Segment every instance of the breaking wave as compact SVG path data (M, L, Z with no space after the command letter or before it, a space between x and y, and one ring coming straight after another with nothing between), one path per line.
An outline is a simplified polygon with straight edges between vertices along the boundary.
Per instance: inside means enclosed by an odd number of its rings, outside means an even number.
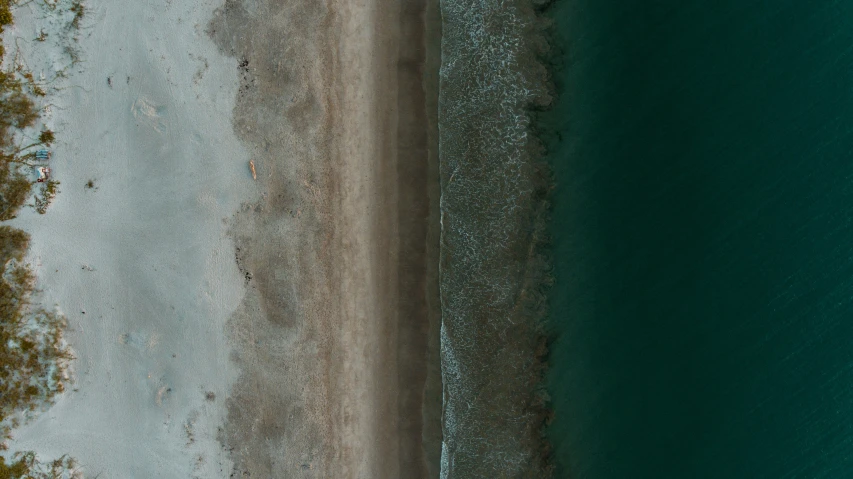
M546 310L544 290L548 282L549 261L543 251L546 236L547 194L550 182L539 142L531 132L532 110L550 104L547 70L540 60L545 51L544 21L536 15L533 2L505 0L445 0L441 2L442 22L442 61L439 92L439 124L441 195L441 236L440 281L442 314L441 337L441 362L443 382L443 436L440 477L546 477L548 469L542 427L545 416L545 396L540 387L546 350L541 326Z

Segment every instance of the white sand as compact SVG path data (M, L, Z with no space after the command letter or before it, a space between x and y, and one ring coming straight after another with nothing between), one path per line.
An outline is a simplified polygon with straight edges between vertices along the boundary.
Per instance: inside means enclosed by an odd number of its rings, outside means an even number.
M52 101L58 104L46 123L58 133L52 168L62 190L45 217L28 210L14 223L33 234L31 254L47 304L57 304L70 320L69 342L76 352L76 382L52 409L18 431L12 450L33 449L47 459L68 453L81 461L89 475L113 478L308 477L427 477L421 430L429 317L427 293L427 142L421 78L423 2L367 1L195 0L89 0L78 43L69 39L68 18L53 21L19 10L15 29L30 68L49 77L71 61L65 46L77 48L82 62L69 69ZM243 144L251 151L259 177L253 182ZM42 24L50 24L48 42L33 42ZM217 45L232 56L224 59L206 32L208 28Z
M68 70L69 78L56 84L68 87L47 99L64 109L53 109L47 123L58 134L51 163L54 177L61 182L60 193L44 217L27 208L13 224L32 234L31 256L46 305L56 304L69 320L68 339L76 355L73 390L61 396L55 406L16 432L11 450L34 450L47 460L68 453L83 463L87 475L114 478L227 477L232 467L217 438L217 429L225 420L225 398L237 373L230 359L224 326L244 295L243 281L235 263L233 242L226 234L228 219L254 192L246 153L232 131L231 114L238 83L235 59L222 57L204 31L212 13L222 0L88 0L77 46L82 62ZM70 57L62 52L65 23L43 17L44 11L33 2L15 11L17 24L5 35L24 39L19 43L29 68L48 77L67 65ZM42 27L50 33L46 43L31 41ZM207 390L217 395L213 402L204 398ZM93 178L95 189L84 187Z

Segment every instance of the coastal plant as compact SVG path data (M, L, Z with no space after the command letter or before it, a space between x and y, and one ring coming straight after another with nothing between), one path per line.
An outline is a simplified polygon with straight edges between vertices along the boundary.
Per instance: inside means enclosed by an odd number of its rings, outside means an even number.
M72 5L69 10L75 14L71 22L71 24L75 29L79 29L81 20L82 20L85 13L85 8L81 0L76 0L72 2Z
M24 146L16 145L15 138L21 136L25 130L35 126L39 119L39 110L30 96L45 96L46 92L35 82L32 74L19 68L8 70L0 69L0 222L14 218L32 192L32 182L25 173L27 168L33 167L33 154L25 152L32 147L51 144L56 136L50 129L43 129L35 142ZM41 188L40 195L36 196L36 209L43 214L56 192L57 182L49 182ZM0 11L4 4L0 2Z
M48 129L44 129L40 134L38 139L40 144L43 144L49 146L55 139L54 132Z
M31 299L34 290L35 276L24 260L29 243L29 235L20 230L2 224L0 228L0 299L0 394L0 429L7 438L11 428L22 417L49 403L57 393L64 391L65 387L66 366L71 357L61 338L65 323L62 316L33 304Z
M13 17L11 11L11 0L0 0L0 33L2 33L5 26L13 24Z
M0 479L78 479L83 477L82 473L79 469L75 460L67 456L64 456L56 460L48 462L40 462L33 452L28 452L24 453L16 453L11 463L7 464L5 459L0 456Z
M80 55L79 51L76 48L69 44L70 45L65 45L63 49L64 53L68 55L71 61L72 66L77 64L81 62Z
M0 148L10 146L12 138L11 137L14 130L19 130L33 126L38 119L38 113L32 100L23 90L21 80L6 72L0 72Z
M30 194L32 186L29 179L27 178L19 171L14 162L15 158L11 155L0 153L0 221L4 221L15 218L16 214L20 207L24 205Z
M36 194L34 199L35 201L34 205L36 210L39 214L45 214L48 207L55 197L58 190L59 181L52 180L48 180L42 184L39 193Z
M55 10L58 6L59 0L41 0L41 3L47 8L51 10Z
M70 357L60 338L65 325L62 316L33 304L31 300L34 289L35 277L24 259L29 243L29 236L23 231L0 224L0 431L7 438L11 428L30 413L49 403L55 394L64 390L65 367ZM24 152L30 147L52 143L55 134L49 129L43 129L38 137L38 141L24 147L16 145L14 140L39 121L39 111L25 89L25 83L34 84L32 75L19 68L9 70L0 68L0 221L11 220L26 202L32 191L32 182L24 172L33 166L30 161L35 154ZM40 194L36 196L36 209L42 214L57 193L58 181L50 180L42 184ZM10 0L0 0L0 21L4 12L10 12Z
M0 431L4 440L0 445L0 450L5 450L13 428L36 412L51 404L56 395L64 391L68 380L67 367L72 357L61 336L66 327L65 318L54 311L47 310L34 302L35 275L25 260L30 238L26 232L6 225L0 225ZM50 129L42 129L37 141L26 146L16 143L17 139L27 138L26 130L38 124L40 111L31 97L45 96L45 92L19 61L11 70L2 66L4 49L0 40L0 222L12 219L31 195L33 183L26 173L33 165L34 154L26 152L31 147L53 143L55 136ZM75 479L83 476L72 459L67 456L48 462L41 462L33 452L18 452L8 456L0 456L0 479ZM42 214L56 194L59 181L47 180L36 197L36 209ZM13 23L12 10L13 0L0 0L0 30ZM75 13L78 23L83 11L80 4Z
M21 75L26 81L31 93L36 96L41 97L47 96L41 85L39 85L36 81L31 71L25 71L21 70Z

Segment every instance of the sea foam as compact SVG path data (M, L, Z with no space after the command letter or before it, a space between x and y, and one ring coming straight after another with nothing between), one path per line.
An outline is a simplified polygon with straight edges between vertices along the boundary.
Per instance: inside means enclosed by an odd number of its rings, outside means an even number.
M443 387L443 437L441 460L441 477L545 477L547 469L542 452L541 428L545 410L542 395L537 393L542 371L543 348L540 324L545 311L543 290L547 280L548 262L539 251L544 245L548 180L538 141L530 134L531 108L549 104L546 69L538 60L543 51L542 24L529 1L475 0L442 1L442 59L439 106L441 197L441 244L440 277L442 315L441 348Z

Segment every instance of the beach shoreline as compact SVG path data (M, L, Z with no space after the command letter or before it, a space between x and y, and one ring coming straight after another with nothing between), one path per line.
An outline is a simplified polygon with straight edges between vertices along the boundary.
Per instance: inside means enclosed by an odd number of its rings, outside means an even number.
M428 128L428 167L427 188L430 205L429 212L426 255L427 267L426 281L429 318L429 326L427 342L427 375L424 390L423 421L423 446L427 464L428 477L439 477L442 441L442 417L443 399L440 350L441 307L439 281L440 236L441 232L440 214L439 127L438 121L439 77L441 61L441 39L442 21L439 1L428 1L424 10L425 26L425 47L423 80L425 95L427 124Z
M235 113L235 129L248 146L257 168L262 200L237 215L232 226L238 249L237 260L247 277L247 295L231 323L241 375L231 397L222 441L232 453L236 473L278 477L298 471L308 477L429 477L423 437L436 434L436 417L424 418L424 393L428 372L428 339L432 307L428 242L436 230L430 228L430 189L437 191L431 166L423 81L425 1L401 5L392 2L372 1L358 3L294 4L285 9L265 1L248 6L234 1L219 10L208 31L222 50L236 58L244 71Z
M548 196L551 183L534 123L535 112L547 108L552 100L548 72L541 60L548 48L544 33L549 25L540 8L528 1L508 2L449 0L440 3L443 17L440 101L441 236L440 279L442 312L441 355L444 396L441 477L550 477L553 473L543 429L549 415L544 380L547 351L547 292L551 281L548 251Z

